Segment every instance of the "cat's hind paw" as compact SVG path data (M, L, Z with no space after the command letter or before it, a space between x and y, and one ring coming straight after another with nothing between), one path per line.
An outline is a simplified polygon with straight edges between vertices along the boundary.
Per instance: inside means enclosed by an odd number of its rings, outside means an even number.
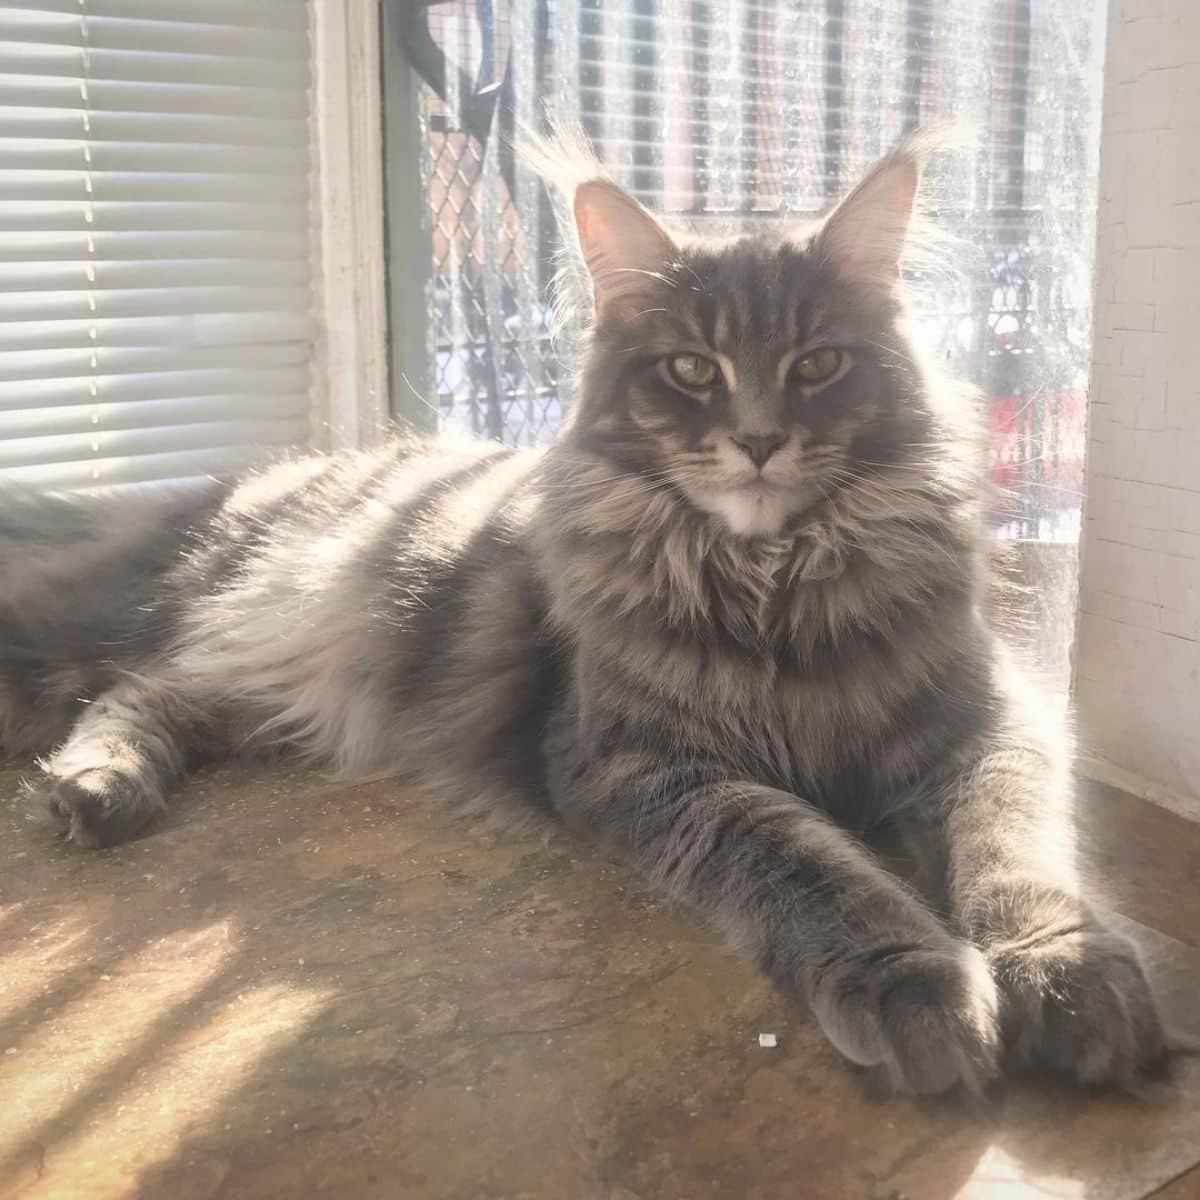
M100 848L115 845L132 839L165 810L166 804L161 795L121 772L105 768L86 771L68 778L47 774L25 786L27 802L34 817L43 821L57 834L83 848Z

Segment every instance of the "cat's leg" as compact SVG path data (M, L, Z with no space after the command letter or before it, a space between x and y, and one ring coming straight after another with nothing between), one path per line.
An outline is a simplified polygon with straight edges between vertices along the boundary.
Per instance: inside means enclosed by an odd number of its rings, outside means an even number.
M63 836L86 848L106 846L129 840L165 810L168 797L183 780L199 729L206 723L199 708L176 687L156 678L130 674L88 705L63 744L41 763L42 776L30 784L31 800Z
M599 838L675 896L699 908L779 984L806 997L829 1040L853 1062L880 1069L895 1088L916 1093L937 1093L961 1084L978 1094L994 1073L998 1048L996 988L978 950L952 935L923 904L860 843L810 805L792 795L751 783L707 783L670 770L639 774L616 787L560 804L569 823Z
M1019 1058L1066 1071L1085 1084L1114 1083L1134 1087L1146 1071L1163 1065L1168 1047L1156 1005L1134 945L1105 926L1083 896L1077 872L1071 784L1064 767L1045 754L1010 742L984 755L952 788L943 824L950 905L964 933L985 952L1002 993L1002 1025L1007 1043Z

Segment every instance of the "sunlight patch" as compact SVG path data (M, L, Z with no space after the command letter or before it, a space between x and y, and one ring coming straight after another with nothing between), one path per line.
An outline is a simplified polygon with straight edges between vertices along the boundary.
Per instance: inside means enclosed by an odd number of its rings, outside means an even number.
M230 1001L200 1027L185 1031L155 1059L153 1065L139 1070L125 1088L88 1111L85 1124L60 1141L46 1145L39 1175L20 1194L28 1200L47 1200L78 1196L91 1200L129 1200L139 1194L144 1173L170 1160L189 1133L214 1117L227 1097L250 1078L263 1059L296 1037L324 1006L326 993L278 984L258 987Z
M222 922L202 930L160 939L105 970L61 1011L52 1011L0 1060L0 1093L11 1098L0 1121L0 1164L21 1153L31 1142L54 1134L55 1122L68 1117L76 1101L86 1103L89 1089L104 1087L105 1075L146 1044L157 1022L170 1019L178 1008L218 975L231 950L228 923Z

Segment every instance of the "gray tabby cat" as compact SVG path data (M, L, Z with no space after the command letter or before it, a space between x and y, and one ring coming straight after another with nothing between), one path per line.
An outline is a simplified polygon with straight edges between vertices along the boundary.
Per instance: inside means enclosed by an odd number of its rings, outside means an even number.
M597 309L576 413L544 455L478 442L399 440L378 451L289 460L239 482L162 502L6 496L0 508L0 737L9 752L47 752L34 795L65 836L84 847L130 839L161 813L193 762L227 748L279 744L350 774L414 772L449 801L489 813L556 819L641 869L655 884L702 911L782 986L803 996L843 1055L913 1093L982 1089L1000 1070L1001 1050L1093 1082L1131 1086L1166 1059L1167 1041L1136 953L1082 900L1074 863L1068 736L1029 689L984 616L988 583L974 396L924 363L908 338L898 269L924 156L911 142L878 165L818 227L788 235L709 241L672 235L617 185L594 177L576 188L573 211ZM887 823L902 832L940 886L937 913L881 865L853 832Z

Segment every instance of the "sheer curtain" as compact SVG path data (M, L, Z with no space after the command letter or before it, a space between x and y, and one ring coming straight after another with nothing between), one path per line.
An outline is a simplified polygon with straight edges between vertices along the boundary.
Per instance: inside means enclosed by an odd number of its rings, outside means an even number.
M519 443L550 435L570 397L570 376L554 352L543 292L559 242L553 213L507 144L518 123L537 125L546 98L565 116L580 118L604 161L645 203L704 228L730 230L812 215L822 210L906 131L922 123L952 121L972 134L975 150L941 164L941 223L964 239L963 279L925 291L925 334L988 391L997 443L996 477L1006 487L1030 485L1006 514L1016 536L1071 536L1075 531L1090 315L1103 5L1097 0L517 0L485 4L448 0L426 7L425 30L442 63L427 97L426 180L433 234L434 378L442 419ZM480 120L480 98L494 101Z
M311 340L309 269L309 10L304 0L17 0L0 6L0 480L60 489L236 470L275 446L305 439L308 429Z

